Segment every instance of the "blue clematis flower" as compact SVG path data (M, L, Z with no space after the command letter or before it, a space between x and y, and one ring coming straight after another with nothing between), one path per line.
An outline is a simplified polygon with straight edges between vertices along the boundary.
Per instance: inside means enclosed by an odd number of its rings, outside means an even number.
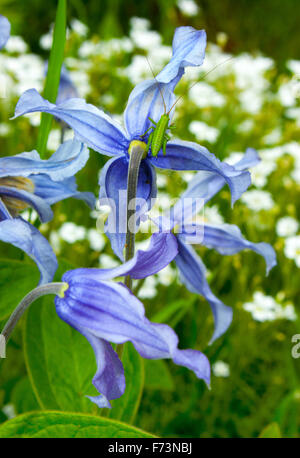
M173 56L170 61L155 79L143 82L136 86L129 97L127 106L124 113L125 130L115 121L102 111L78 98L71 99L55 105L45 100L33 89L26 91L21 97L16 107L15 117L32 112L40 111L49 113L68 124L75 132L77 137L95 150L109 156L113 156L102 170L100 181L100 198L106 200L114 202L115 213L120 214L119 209L122 204L119 199L119 191L126 190L129 159L129 152L136 141L144 144L145 149L150 132L144 134L151 125L150 118L158 122L163 113L170 111L170 120L173 114L171 108L174 103L175 97L173 90L184 72L185 66L200 66L203 62L206 43L206 33L202 30L198 31L191 27L179 27L175 32L173 43ZM137 198L142 198L150 209L152 199L156 194L156 179L154 167L176 170L205 170L223 178L230 187L233 203L246 190L250 183L250 174L246 171L238 170L219 160L205 148L195 143L176 140L168 142L165 156L160 152L157 157L153 157L150 149L141 164L137 193ZM108 233L115 253L123 260L123 250L125 239L125 235L121 228L126 227L123 221L118 221L114 233Z
M10 30L11 28L10 23L7 18L1 15L0 16L0 49L2 49L5 45L9 38L10 34Z
M111 281L115 277L126 275L130 275L134 278L140 279L157 272L167 265L177 254L177 244L172 234L153 234L149 248L145 251L138 251L133 259L118 267L111 269L93 269L83 268L70 271L65 273L62 280L69 285L63 297L55 297L56 309L59 317L84 335L93 347L96 356L97 370L92 382L101 395L89 398L100 407L111 407L109 401L120 397L125 391L124 369L120 360L110 343L122 344L130 340L142 357L149 359L171 358L175 364L185 366L194 372L198 378L210 384L210 365L205 355L195 350L178 350L178 338L173 330L169 326L162 324L152 323L146 318L143 305L132 293L127 287L122 284Z
M209 248L213 248L223 255L235 254L245 249L251 249L265 258L268 273L271 268L276 265L276 255L273 248L268 243L253 243L245 239L237 226L226 224L216 225L205 223L201 225L192 223L195 212L200 209L195 204L195 198L202 198L204 204L213 197L226 183L222 177L206 172L199 172L182 195L180 200L170 209L168 213L154 220L160 229L162 236L166 232L170 232L177 227L174 237L177 241L178 251L175 262L179 270L181 280L190 291L202 295L209 302L214 316L215 328L211 342L221 336L228 328L232 320L232 309L219 300L212 292L206 279L206 270L204 264L191 245L200 243ZM255 150L249 148L243 158L233 166L237 170L244 170L257 164L259 159Z
M36 263L41 273L40 283L46 283L52 280L57 267L57 261L50 245L37 229L19 216L19 213L29 206L36 210L42 222L48 222L53 216L51 205L68 197L74 197L83 200L93 208L95 203L95 199L92 193L78 193L74 174L85 165L89 155L88 149L81 142L69 140L60 146L50 159L42 161L36 151L22 153L14 156L0 158L0 240L12 244L26 252Z

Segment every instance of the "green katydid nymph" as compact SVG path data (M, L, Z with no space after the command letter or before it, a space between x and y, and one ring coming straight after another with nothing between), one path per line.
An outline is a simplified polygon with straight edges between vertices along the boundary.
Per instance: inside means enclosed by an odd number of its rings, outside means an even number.
M164 112L161 116L159 120L156 122L149 117L152 124L141 137L144 137L151 129L152 131L148 138L146 152L147 154L151 146L151 152L154 157L156 157L161 149L162 149L164 156L166 152L167 143L171 138L169 134L167 133L168 129L171 129L175 126L169 125L170 119L170 113L179 100L183 97L182 95L175 101L168 112L166 112L166 106L160 86L160 82L156 81L161 95L164 107ZM204 75L202 79L219 66L225 63L234 57L230 57L230 58L216 65ZM155 80L156 79L151 66L147 58L147 60ZM197 81L191 85L190 89L199 82Z

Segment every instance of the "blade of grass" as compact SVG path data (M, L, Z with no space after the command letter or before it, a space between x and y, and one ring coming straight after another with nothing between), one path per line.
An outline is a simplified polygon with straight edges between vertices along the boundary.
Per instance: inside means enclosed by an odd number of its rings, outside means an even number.
M57 96L60 78L61 68L63 62L66 33L66 0L59 0L57 8L53 37L53 41L48 66L43 97L53 103L55 102ZM45 158L45 153L52 122L52 115L44 113L41 114L41 122L38 135L37 148L40 154L41 158Z

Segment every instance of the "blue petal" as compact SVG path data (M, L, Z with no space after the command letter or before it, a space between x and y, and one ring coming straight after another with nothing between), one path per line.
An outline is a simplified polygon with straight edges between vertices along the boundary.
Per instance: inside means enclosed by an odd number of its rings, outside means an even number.
M230 188L232 197L232 204L238 199L243 192L247 189L251 182L251 180L249 172L236 170L235 168L224 162L222 162L218 159L204 147L196 144L196 143L177 140L168 142L165 156L160 153L157 157L151 157L150 160L154 166L165 169L180 170L203 170L208 172L212 172L226 180Z
M133 258L129 261L117 267L109 269L87 268L79 268L65 273L62 279L66 282L83 279L89 280L90 279L97 281L110 280L117 277L128 275L135 279L141 279L154 274L158 272L168 265L175 257L178 251L176 238L172 233L160 233L159 232L152 235L149 246L146 250L138 250Z
M226 180L221 176L213 172L203 171L199 171L189 184L187 189L181 196L172 209L174 224L181 224L183 215L186 222L194 215L196 210L198 210L201 203L199 199L203 199L203 204L207 203L211 198L221 190L226 183ZM244 171L258 164L260 160L256 150L252 148L248 148L242 159L232 166L236 171Z
M35 186L34 191L35 194L43 199L50 205L70 197L82 200L88 204L92 209L95 207L95 202L96 200L94 194L89 192L78 192L75 177L67 178L61 181L54 181L48 176L44 174L40 174L38 175L29 175L30 180L31 179Z
M221 225L215 225L205 224L204 229L204 235L203 244L208 247L216 249L220 253L224 255L229 255L237 253L242 250L246 249L250 249L263 256L266 262L267 274L276 264L276 254L273 248L267 243L262 242L260 243L253 243L243 238L239 228L234 225L225 224Z
M53 104L42 98L38 92L34 89L30 89L23 93L17 104L15 112L15 117L28 113L35 112L43 112L50 113L70 126L76 134L77 138L84 142L95 150L106 155L111 156L123 154L127 150L129 141L126 137L125 133L122 128L105 113L92 105L86 103L83 99L75 98L67 100L58 105Z
M253 148L247 148L245 153L241 160L234 164L234 167L238 170L247 170L257 165L260 161L261 160L258 155L257 151Z
M232 320L232 309L219 300L212 292L206 279L206 269L199 256L197 255L192 247L181 242L179 235L178 237L178 254L175 260L180 273L181 280L190 291L202 295L210 304L214 316L215 328L211 343L222 335L228 328Z
M78 327L86 329L96 337L116 343L124 343L130 340L141 355L147 359L172 358L175 363L185 366L193 370L198 378L203 378L209 385L210 373L209 362L205 356L199 352L188 350L177 350L178 339L173 330L166 325L152 324L145 316L143 304L123 285L111 282L98 282L92 278L72 277L69 272L69 287L65 293L64 298L55 297L57 313L63 320Z
M57 261L54 253L49 243L36 228L20 218L8 219L0 222L0 239L5 242L10 243L19 248L32 258L37 265L41 274L40 284L51 282L57 268Z
M126 207L127 209L127 190L128 160L128 156L121 156L111 159L107 162L101 172L99 184L100 184L100 204L104 205L108 205L112 208L107 221L107 234L111 241L112 247L118 257L123 261L123 250L125 243L127 224ZM143 160L140 167L137 192L137 199L143 199L146 203L146 207L141 207L137 200L137 210L139 217L151 208L152 201L155 197L157 192L156 185L156 175L153 167L148 160Z
M158 75L153 79L142 82L134 88L129 97L127 106L124 115L125 125L128 133L131 138L141 137L152 124L149 118L152 118L156 123L161 118L162 114L169 112L175 100L174 89L184 72L185 66L194 66L201 65L204 59L206 43L206 34L204 30L197 31L191 27L180 27L176 29L173 41L173 55L170 61ZM170 114L170 119L172 118L173 110Z
M13 156L4 157L0 158L0 177L13 176L20 176L27 177L32 174L37 174L41 173L46 174L51 177L54 181L59 181L65 178L73 176L81 169L84 167L89 157L89 150L84 144L75 140L68 140L62 144L54 154L47 160L42 160L36 151L26 152Z
M0 186L0 195L9 199L16 199L25 202L36 210L42 222L47 222L51 220L53 216L53 213L49 204L43 199L30 192L21 189L10 187Z
M164 83L168 83L178 76L186 66L200 66L204 62L206 43L206 32L203 30L197 30L189 26L184 26L176 29L173 40L173 56L170 61L156 77L157 81Z
M99 408L111 408L109 400L117 399L125 392L125 379L123 366L118 356L109 343L102 339L100 339L84 328L72 326L85 336L93 348L95 354L97 366L97 372L93 378L92 383L101 395L97 396L87 396L91 401L98 405Z
M175 100L175 96L172 91L172 87L164 84L159 84L154 80L147 80L137 85L130 94L124 114L124 120L127 131L130 137L134 138L142 136L152 124L149 118L151 118L157 122L163 114L169 111ZM170 113L170 120L172 116ZM146 135L145 140L148 139Z
M0 16L0 49L2 49L5 45L9 38L10 34L10 30L11 28L10 23L7 18L1 15Z
M12 217L7 208L0 197L0 222L4 219L11 219Z

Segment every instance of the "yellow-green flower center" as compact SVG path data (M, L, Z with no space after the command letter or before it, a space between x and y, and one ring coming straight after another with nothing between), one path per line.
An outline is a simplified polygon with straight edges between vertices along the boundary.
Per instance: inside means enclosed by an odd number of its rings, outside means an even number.
M15 188L29 192L34 194L34 183L28 178L24 177L20 177L8 177L0 178L0 186L7 187ZM16 216L20 212L29 207L28 203L16 198L8 196L1 196L2 200L8 209L12 216Z
M133 153L132 152L137 150L138 149L143 151L144 152L143 157L144 160L147 156L147 145L145 142L138 140L132 140L130 144L128 150L129 155Z

